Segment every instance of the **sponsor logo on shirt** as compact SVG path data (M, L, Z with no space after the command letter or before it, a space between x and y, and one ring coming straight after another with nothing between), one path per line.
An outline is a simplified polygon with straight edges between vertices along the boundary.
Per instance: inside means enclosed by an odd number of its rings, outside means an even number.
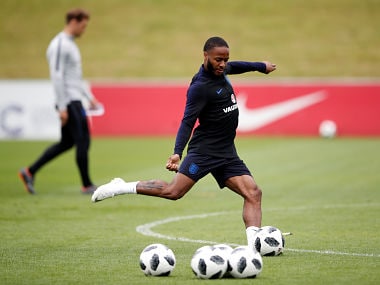
M237 104L233 104L235 105L232 105L226 108L223 108L224 113L228 113L233 111L237 109L238 109L238 105Z
M234 102L234 104L228 107L224 108L223 107L223 112L226 113L232 112L233 111L239 108L238 107L238 106L235 95L233 94L231 94L231 100L233 104Z
M231 99L232 103L236 104L234 103L236 103L236 98L234 94L231 94Z

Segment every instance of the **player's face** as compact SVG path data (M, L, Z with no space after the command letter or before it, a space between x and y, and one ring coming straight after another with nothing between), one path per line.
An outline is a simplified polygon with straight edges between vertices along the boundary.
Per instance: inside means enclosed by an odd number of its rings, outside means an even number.
M206 52L204 52L204 65L206 69L210 72L211 72L217 76L219 76L223 75L229 59L229 48L225 47L216 47Z
M73 27L73 35L76 37L80 37L85 31L88 23L88 19L82 19L84 20L80 21L73 20L74 24Z

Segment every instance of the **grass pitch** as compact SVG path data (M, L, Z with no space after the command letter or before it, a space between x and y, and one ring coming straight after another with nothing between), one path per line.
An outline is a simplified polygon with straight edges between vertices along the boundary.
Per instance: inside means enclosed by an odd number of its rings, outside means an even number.
M85 78L99 79L152 78L164 78L168 80L190 78L198 69L202 61L202 48L206 39L215 35L224 37L231 46L231 60L268 60L278 64L278 70L270 75L270 78L299 77L369 77L378 78L380 74L378 66L380 39L378 29L380 25L380 2L376 0L268 0L264 1L252 0L126 0L1 0L0 5L0 78L48 78L48 72L45 53L49 40L63 28L65 11L74 7L83 7L91 11L91 19L86 33L78 42L82 53ZM253 76L247 76L251 81Z
M286 238L286 249L282 257L264 257L264 269L256 280L227 279L208 281L198 281L190 270L190 258L203 241L244 244L246 239L241 217L242 199L226 189L220 191L211 176L202 180L182 199L174 202L156 198L133 195L123 196L93 204L89 197L79 194L79 179L72 150L49 164L36 176L36 189L38 194L34 196L27 194L17 176L18 169L33 160L50 142L0 142L0 196L2 203L0 210L0 227L1 235L0 284L196 284L200 282L220 284L379 284L380 249L378 245L380 229L380 174L379 138L340 138L329 140L316 138L242 137L237 140L239 153L253 172L256 180L263 189L263 225L274 225L285 231L292 231L294 235ZM131 138L105 139L93 140L91 155L91 171L97 184L101 184L116 176L131 180L156 178L171 179L172 175L163 168L172 147L174 138ZM170 277L145 277L139 268L139 254L146 245L158 242L166 244L176 253L177 265ZM151 230L164 236L178 239L166 239L143 235L136 231L136 227L156 222ZM174 217L179 220L159 224Z

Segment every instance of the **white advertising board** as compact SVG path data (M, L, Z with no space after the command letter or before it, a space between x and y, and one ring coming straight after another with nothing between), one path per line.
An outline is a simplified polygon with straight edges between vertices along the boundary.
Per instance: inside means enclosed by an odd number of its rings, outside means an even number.
M60 131L58 114L55 109L54 95L50 80L0 80L0 140L13 140L17 139L24 140L54 140L60 137Z

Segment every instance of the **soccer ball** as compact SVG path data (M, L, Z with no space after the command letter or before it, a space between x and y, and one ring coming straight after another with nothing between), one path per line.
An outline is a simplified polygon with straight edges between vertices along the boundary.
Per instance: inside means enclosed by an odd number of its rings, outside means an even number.
M330 120L323 120L319 126L319 133L321 137L326 138L331 138L335 137L337 130L337 126L335 122Z
M263 266L263 262L262 258L260 254L250 247L246 246L239 246L234 249L231 253L228 263L230 268L230 274L235 278L254 278L260 274L262 270Z
M166 246L162 244L151 244L144 248L140 255L140 267L146 276L150 275L155 276L169 276L175 267L176 261L175 256L172 250Z
M230 255L233 250L234 249L230 246L226 244L218 244L213 246L216 248L219 248L222 252L223 253L223 257L227 260L229 260ZM229 266L229 264L227 264L227 270L223 277L229 277L230 275L230 273L229 273L231 270Z
M203 246L196 251L191 260L191 267L193 272L198 278L203 279L217 279L222 278L225 273L226 273L228 264L228 260L227 251L220 249L222 248L211 246Z
M221 250L222 251L224 256L226 256L227 259L233 250L234 249L230 246L226 244L215 244L217 245L213 245L213 247Z
M277 228L272 226L265 226L260 228L254 243L255 249L263 256L276 256L281 254L285 245L285 240L283 236L281 231Z

